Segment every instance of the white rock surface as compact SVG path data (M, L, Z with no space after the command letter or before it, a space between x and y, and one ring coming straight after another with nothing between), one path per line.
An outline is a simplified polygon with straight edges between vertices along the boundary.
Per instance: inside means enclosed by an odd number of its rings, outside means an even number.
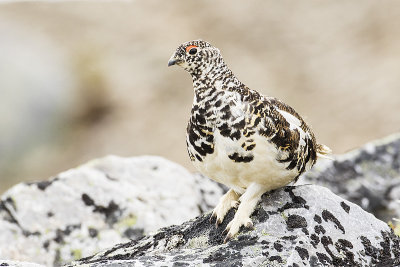
M159 228L174 224L179 224L198 215L214 206L222 194L222 188L208 179L201 176L194 176L183 167L160 157L150 156L127 158L110 156L100 159L94 160L77 168L61 173L49 181L16 185L2 196L0 206L0 259L29 261L49 265L59 264L90 255L100 250L131 239L136 239Z
M44 265L34 263L26 262L16 261L4 260L0 260L0 266L18 267L44 267Z

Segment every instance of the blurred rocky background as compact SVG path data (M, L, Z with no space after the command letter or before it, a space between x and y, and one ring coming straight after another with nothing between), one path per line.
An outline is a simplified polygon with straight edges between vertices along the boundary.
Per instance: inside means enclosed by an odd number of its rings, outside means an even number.
M168 59L180 43L193 39L204 39L219 47L230 67L245 84L266 94L278 97L294 107L312 126L320 142L328 145L337 153L345 152L367 142L400 130L400 3L394 0L388 1L276 1L172 1L142 1L76 2L0 2L0 71L0 193L20 181L43 179L91 159L110 154L129 156L148 154L163 156L191 169L185 146L185 130L193 95L190 76L181 69L167 67Z

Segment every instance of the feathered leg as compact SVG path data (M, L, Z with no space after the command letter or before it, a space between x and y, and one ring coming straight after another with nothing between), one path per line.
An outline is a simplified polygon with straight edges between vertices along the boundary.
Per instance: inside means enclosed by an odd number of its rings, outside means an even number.
M216 217L216 226L218 226L223 220L225 216L230 209L234 207L235 208L238 206L239 202L238 203L239 195L232 189L231 188L228 192L221 197L218 204L213 211L212 215L210 219L210 220L215 217Z
M226 231L228 232L224 242L226 242L237 234L239 230L242 225L246 227L253 227L252 220L251 222L250 216L253 212L255 208L263 193L267 191L266 187L255 183L252 183L245 191L240 198L240 204L236 213L233 219L227 226Z

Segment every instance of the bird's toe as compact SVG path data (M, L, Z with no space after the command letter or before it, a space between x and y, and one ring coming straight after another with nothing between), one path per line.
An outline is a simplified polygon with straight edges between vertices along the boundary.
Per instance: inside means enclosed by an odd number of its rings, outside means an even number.
M232 201L231 204L231 208L235 208L236 209L239 205L239 201Z
M250 218L249 217L245 218L243 218L235 217L227 226L223 233L224 235L225 233L227 234L224 242L226 242L228 241L236 235L237 235L239 231L241 226L244 226L248 228L254 229L254 226Z

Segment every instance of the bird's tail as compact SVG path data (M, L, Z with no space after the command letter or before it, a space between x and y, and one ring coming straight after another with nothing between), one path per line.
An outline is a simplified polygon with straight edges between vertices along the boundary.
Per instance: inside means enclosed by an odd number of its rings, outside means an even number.
M332 150L328 147L325 145L321 144L317 144L317 156L321 158L325 158L333 160L334 159L328 156L328 155L332 153Z

